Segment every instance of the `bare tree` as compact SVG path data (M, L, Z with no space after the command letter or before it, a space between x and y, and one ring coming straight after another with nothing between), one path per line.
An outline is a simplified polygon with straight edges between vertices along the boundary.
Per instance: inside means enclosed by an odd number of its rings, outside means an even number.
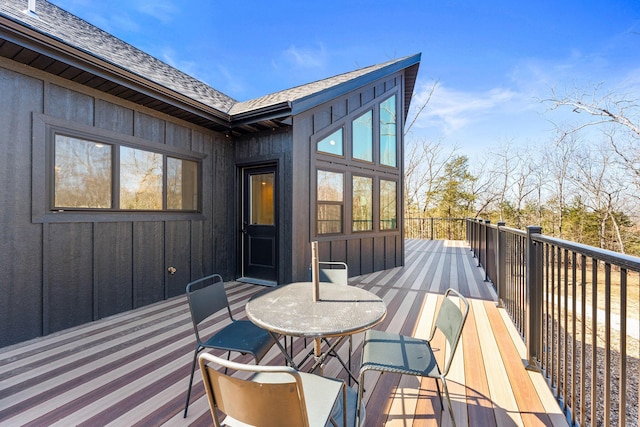
M434 195L442 189L437 187L444 173L446 164L451 161L457 150L456 146L447 151L441 142L432 142L422 139L410 141L407 145L404 179L405 183L405 209L409 213L422 215L433 207Z
M545 149L543 158L547 165L550 174L553 179L551 185L552 191L552 195L551 199L555 201L555 213L556 219L554 222L558 227L558 236L562 237L562 231L567 194L571 192L567 189L570 170L571 166L575 161L575 156L577 141L577 136L573 133L560 132L560 137Z

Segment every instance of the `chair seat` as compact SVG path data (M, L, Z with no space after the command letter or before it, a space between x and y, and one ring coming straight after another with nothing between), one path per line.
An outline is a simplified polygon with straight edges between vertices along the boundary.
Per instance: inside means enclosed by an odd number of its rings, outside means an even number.
M258 363L266 354L274 343L273 338L269 332L259 327L247 320L236 320L231 323L211 336L207 341L203 343L203 347L211 347L222 350L253 354Z
M361 370L375 370L410 375L415 375L440 378L440 371L431 347L427 341L407 336L375 330L369 330L365 334L362 358Z

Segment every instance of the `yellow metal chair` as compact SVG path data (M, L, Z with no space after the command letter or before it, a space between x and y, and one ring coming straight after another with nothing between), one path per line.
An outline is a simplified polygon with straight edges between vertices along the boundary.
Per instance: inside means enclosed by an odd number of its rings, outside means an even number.
M208 353L201 353L198 358L200 368L213 420L215 426L244 426L248 425L264 427L292 426L301 427L322 427L330 425L355 427L357 394L342 381L301 372L286 366L247 365L227 360ZM219 411L225 414L224 424L220 424ZM228 369L236 371L236 375L232 376L226 373Z

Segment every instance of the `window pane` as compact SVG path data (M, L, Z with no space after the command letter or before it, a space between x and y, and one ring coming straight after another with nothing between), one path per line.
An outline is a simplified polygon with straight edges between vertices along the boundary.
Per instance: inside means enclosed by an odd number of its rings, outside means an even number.
M196 210L198 205L197 194L197 162L168 157L167 160L167 209L182 210Z
M88 141L61 135L55 135L54 186L54 207L59 208L112 208L112 145Z
M317 170L317 224L318 234L337 233L341 233L343 229L343 225L344 178L342 173Z
M317 179L317 195L318 201L328 201L343 202L343 174L340 173L318 170Z
M162 210L163 181L162 165L163 155L143 150L125 147L121 147L120 152L120 209L150 210Z
M361 231L372 230L373 221L372 212L373 179L368 177L353 176L353 209L352 216L353 218L352 231Z
M251 204L250 208L251 224L256 225L275 225L274 216L274 173L261 174L251 175L250 187L251 195Z
M342 127L330 135L326 137L317 143L317 151L342 156L343 154L343 132Z
M380 104L380 163L386 165L396 167L396 99L395 95Z
M318 203L318 234L342 233L342 205L338 204L332 204Z
M397 218L396 214L397 198L396 196L397 192L397 186L395 181L380 180L380 229L382 230L397 229Z
M352 143L353 147L353 158L371 162L373 159L372 155L373 137L372 110L353 121L353 139Z

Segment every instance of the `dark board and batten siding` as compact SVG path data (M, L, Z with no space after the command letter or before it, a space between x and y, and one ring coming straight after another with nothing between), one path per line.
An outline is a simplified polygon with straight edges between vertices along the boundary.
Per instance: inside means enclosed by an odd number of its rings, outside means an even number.
M300 236L291 242L291 255L293 270L293 280L306 280L308 266L311 258L309 242L317 239L319 243L319 256L321 260L345 261L349 266L349 276L364 274L404 265L404 244L402 236L402 191L403 149L402 134L404 121L402 101L404 97L403 73L401 72L354 91L300 114L294 117L293 175L292 190L294 196L292 209L295 214L292 219L293 236ZM393 231L380 231L352 233L347 229L351 226L345 222L345 233L340 235L315 236L315 170L323 166L348 171L366 170L366 174L385 177L380 167L369 168L361 162L334 160L324 161L315 154L314 135L321 133L327 134L361 114L393 93L398 97L397 116L398 148L397 154L398 168L395 172L389 171L387 176L398 180L398 229ZM345 145L351 139L345 134ZM352 197L347 190L345 197ZM374 194L374 205L377 198Z
M188 280L216 271L228 278L234 277L234 259L233 210L228 209L228 195L234 192L233 148L223 135L170 117L31 68L0 58L0 147L3 154L0 158L0 273L0 347L67 328L181 294ZM127 219L111 213L62 217L58 215L53 221L33 215L32 192L44 194L45 190L39 187L46 169L44 164L33 164L32 159L45 143L34 130L34 124L41 115L100 132L116 132L126 138L140 138L161 146L165 144L204 155L202 162L202 214L131 214ZM176 267L176 275L167 274L168 266Z
M241 176L242 168L266 165L277 165L277 186L278 190L276 196L278 241L278 258L277 279L278 283L290 283L292 275L291 270L290 256L282 256L282 254L290 254L292 237L290 224L292 220L292 201L293 195L291 186L293 165L292 160L292 133L290 127L261 132L254 134L235 137L233 142L235 153L236 175L230 174L229 179L235 178L240 187L242 181ZM236 190L235 207L235 218L239 222L241 205L241 187ZM238 251L237 256L238 262L236 276L240 275L242 256ZM241 236L239 232L236 233L237 251L241 250ZM241 230L241 224L236 223L235 230ZM229 206L229 211L234 212L231 206Z

